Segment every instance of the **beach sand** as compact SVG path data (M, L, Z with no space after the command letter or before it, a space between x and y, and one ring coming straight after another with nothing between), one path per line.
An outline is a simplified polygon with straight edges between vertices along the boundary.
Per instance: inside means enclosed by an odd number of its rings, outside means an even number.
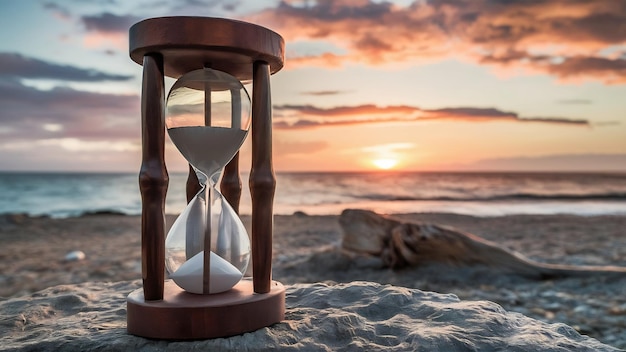
M507 310L517 312L543 321L564 323L604 343L626 349L626 278L595 277L537 281L483 267L452 267L436 264L396 271L380 268L380 262L374 258L346 256L340 252L341 234L337 216L311 216L298 214L290 216L275 216L273 278L286 284L322 282L326 281L343 282L362 280L443 293L453 293L463 300L487 300L495 302ZM21 296L55 285L88 282L114 282L141 278L140 217L103 214L64 219L33 218L22 215L0 215L0 295L3 299ZM562 215L552 216L523 215L483 218L449 214L407 214L395 216L404 220L412 220L450 226L475 234L521 253L537 261L581 265L613 265L626 266L626 216L603 216L583 217ZM66 254L75 250L84 251L87 259L80 261L65 261ZM249 217L244 216L244 222L249 229ZM168 216L170 226L175 217Z

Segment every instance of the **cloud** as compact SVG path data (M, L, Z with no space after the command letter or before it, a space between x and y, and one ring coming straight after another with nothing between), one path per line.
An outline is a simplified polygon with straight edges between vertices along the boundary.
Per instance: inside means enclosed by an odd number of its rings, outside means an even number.
M320 96L323 96L336 95L348 93L348 91L332 90L324 90L322 91L308 91L300 92L301 95Z
M142 146L138 143L129 141L120 141L114 142L106 140L92 141L86 141L75 138L50 138L48 139L42 139L34 141L28 140L17 142L0 143L0 150L14 151L25 150L30 150L34 147L39 148L57 148L65 151L74 152L91 152L98 151L121 152L127 152L140 151Z
M84 39L84 44L88 47L99 47L108 44L112 44L118 49L127 49L128 41L128 29L142 18L131 15L118 15L107 12L94 15L84 15L79 18L87 33Z
M64 1L49 1L42 3L43 8L49 11L57 18L64 21L73 21L84 34L84 45L87 47L98 47L108 44L112 44L119 50L127 51L128 35L128 31L131 26L143 18L128 14L117 14L107 11L96 13L84 14L84 11L89 8L107 9L118 10L120 5L114 0L66 0ZM163 3L153 3L150 7L157 8L162 7ZM60 37L64 40L70 37L68 34L64 34ZM73 4L67 3L71 1Z
M461 117L465 119L477 119L475 120L483 119L487 120L494 119L509 119L514 120L518 119L517 114L510 112L503 111L493 108L481 108L459 107L457 108L445 108L429 110L426 113L426 118L430 119L434 119L457 118Z
M288 56L287 54L286 66L292 68L304 66L318 66L336 68L340 67L346 62L350 61L350 56L336 54L332 53L325 52L318 55Z
M415 112L416 108L404 105L380 107L372 104L366 104L368 105L344 106L329 108L321 108L310 105L279 105L274 108L278 110L296 110L301 113L309 115L332 116L361 115L379 114L398 113L410 113Z
M519 68L532 72L552 75L561 80L599 80L609 84L626 83L626 57L615 57L614 50L626 52L626 2L611 0L536 0L532 1L514 0L439 0L417 1L405 6L370 0L319 0L302 2L283 1L277 6L250 16L250 20L269 25L283 35L289 43L295 43L313 40L329 42L342 51L341 55L329 52L298 54L291 54L287 61L287 68L302 65L314 65L334 67L349 63L372 65L412 65L444 58L461 59L500 68Z
M50 90L40 90L24 85L15 79L0 80L0 105L2 109L0 116L0 123L3 127L0 133L4 142L24 140L73 138L86 139L106 139L117 140L139 137L139 116L140 108L138 95L119 95L80 91L63 87L57 87Z
M130 13L122 14L114 13L119 7L113 2L102 1L100 5L115 11L113 12L104 12L93 14L84 14L79 17L79 24L83 27L86 32L84 39L85 46L90 47L100 47L108 44L115 46L116 50L128 50L128 34L130 27L147 16L136 16ZM148 5L151 12L155 13L166 14L170 16L182 15L189 16L207 15L215 17L222 17L230 15L241 5L241 1L223 0L171 0L169 1L162 1L152 2ZM145 8L146 4L140 5L138 9L131 13L146 13Z
M562 63L549 65L546 69L550 73L561 78L572 78L592 76L597 77L602 77L606 83L626 83L626 59L612 59L597 57L589 57L577 56L564 59Z
M581 125L590 126L589 121L582 119L573 119L557 117L532 117L530 118L517 118L517 121L522 122L536 122L543 123L562 124Z
M126 34L131 26L135 23L140 20L140 18L132 15L118 15L106 12L96 15L87 16L89 15L81 16L81 20L87 31L105 33L122 33Z
M279 105L274 107L275 114L274 127L281 129L295 129L349 125L359 124L389 122L410 121L415 119L415 114L420 110L415 108L407 106L397 106L379 107L375 105L343 106L331 108L321 108L310 105Z
M588 105L593 104L593 101L588 99L561 99L563 100L559 100L558 103L568 105Z
M194 13L199 13L197 12L205 13L208 11L212 13L217 11L218 12L231 12L235 10L242 5L242 1L224 0L179 0L173 2L170 11L177 12L182 11Z
M66 21L71 19L71 14L69 10L65 7L53 2L46 2L42 4L43 8L49 11L50 11L58 18Z
M589 121L582 119L574 119L558 117L520 117L517 113L502 111L498 109L490 108L457 107L459 108L447 108L428 110L424 110L424 116L419 119L453 119L469 121L480 121L507 120L519 122L538 122L564 124L589 125Z
M26 57L17 53L0 53L0 77L11 78L42 79L63 80L67 81L88 82L111 81L123 81L132 79L134 76L105 73L97 70L79 68L72 66L58 64L45 61L39 59Z
M616 126L621 125L621 122L616 120L611 120L609 121L602 121L596 122L592 125L595 127L601 127L612 126Z
M346 125L381 123L414 122L433 120L459 120L471 122L498 121L525 122L590 126L589 120L558 117L520 117L517 113L504 111L494 108L460 107L433 109L425 109L403 105L381 107L374 105L367 104L354 106L342 106L330 108L322 108L309 105L282 105L274 106L274 126L279 129L297 129Z

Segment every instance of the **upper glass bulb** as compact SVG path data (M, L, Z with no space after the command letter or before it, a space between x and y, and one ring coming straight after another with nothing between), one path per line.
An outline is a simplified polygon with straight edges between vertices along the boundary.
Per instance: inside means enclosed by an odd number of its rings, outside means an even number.
M197 170L210 177L224 167L236 153L245 139L250 125L251 115L251 106L250 97L241 82L234 77L226 73L207 68L190 72L182 76L172 87L168 96L166 107L166 118L165 123L170 137L181 153Z

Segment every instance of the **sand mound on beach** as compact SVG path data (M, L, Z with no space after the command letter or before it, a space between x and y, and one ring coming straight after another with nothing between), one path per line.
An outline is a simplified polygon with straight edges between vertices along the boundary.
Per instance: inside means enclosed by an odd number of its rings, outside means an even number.
M355 282L348 284L297 284L287 288L287 311L285 321L268 328L230 338L188 342L154 341L126 334L125 296L139 286L139 280L115 283L90 283L52 287L25 297L19 297L0 302L0 351L7 351L165 351L200 350L240 351L251 350L346 351L371 350L390 351L620 351L581 334L565 324L547 324L517 313L509 313L495 303L484 301L461 301L455 295L435 293L367 282Z

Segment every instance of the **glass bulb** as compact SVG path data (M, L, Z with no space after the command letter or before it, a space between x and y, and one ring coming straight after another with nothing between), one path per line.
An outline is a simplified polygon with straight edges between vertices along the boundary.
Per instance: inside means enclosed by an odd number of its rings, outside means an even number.
M166 126L171 140L193 167L201 184L201 190L191 201L174 223L166 238L166 267L171 278L182 288L189 292L201 294L219 293L230 289L241 279L247 268L250 257L250 242L245 228L236 213L216 188L222 170L238 151L247 135L250 122L250 98L244 87L235 77L220 71L205 68L185 74L173 85L168 97L166 107ZM209 270L209 287L204 284L204 268ZM205 261L204 252L210 248L210 259Z

